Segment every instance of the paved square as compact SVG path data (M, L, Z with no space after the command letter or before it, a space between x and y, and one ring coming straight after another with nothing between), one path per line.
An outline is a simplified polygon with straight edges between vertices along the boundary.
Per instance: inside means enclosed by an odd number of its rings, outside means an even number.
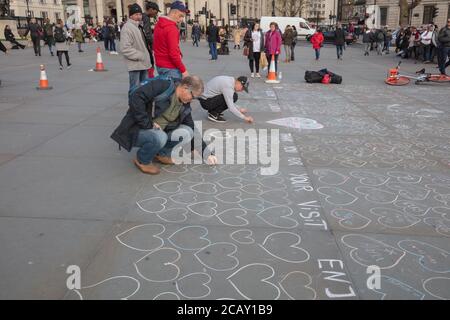
M159 176L144 176L131 164L134 154L119 150L109 136L127 110L128 75L121 56L102 54L108 73L89 72L95 65L95 45L88 45L83 55L71 48L72 70L59 71L56 59L43 50L43 58L35 57L30 49L0 59L0 211L0 299L377 299L450 299L450 87L438 84L389 87L383 81L387 69L396 64L394 56L363 56L362 47L347 47L343 61L336 60L334 47L325 46L320 63L315 61L312 48L303 43L296 50L296 62L289 65L279 64L284 78L278 85L266 85L262 79L251 79L249 94L239 94L238 106L247 107L256 120L254 125L245 125L226 112L227 124L216 124L206 121L206 115L197 102L192 103L194 120L203 120L203 129L262 128L280 129L280 169L274 176L261 175L261 166L246 164L209 166L200 165L163 166ZM208 61L208 50L204 41L198 49L183 43L184 59L190 73L201 76L205 81L216 75L248 75L248 63L241 51L231 50L230 56L219 56L219 62ZM304 70L318 70L324 67L344 77L341 85L308 84L303 80ZM80 266L81 290L68 290L66 269L72 265ZM36 90L40 63L45 63L52 91L41 92ZM368 288L368 266L377 265L381 269L380 288ZM402 71L412 72L422 67L405 60ZM253 140L248 147L249 153L256 153L258 148Z

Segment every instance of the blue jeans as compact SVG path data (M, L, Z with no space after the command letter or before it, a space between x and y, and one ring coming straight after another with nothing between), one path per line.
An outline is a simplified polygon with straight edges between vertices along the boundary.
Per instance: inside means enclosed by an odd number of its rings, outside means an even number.
M319 59L320 57L320 47L319 49L315 49L315 53L316 59Z
M163 76L167 76L165 77L171 78L175 80L177 79L180 80L182 79L182 75L180 71L181 70L175 69L163 68L157 67L157 69L158 75Z
M147 78L148 72L147 74L147 70L138 70L134 71L129 71L129 86L130 90L134 87L138 87L142 81L143 81Z
M212 60L217 60L218 56L217 55L217 44L214 42L209 42L210 53L212 58Z
M185 125L180 125L178 128L172 131L168 132L158 129L140 130L138 136L135 147L139 147L137 154L137 158L140 163L145 165L150 164L156 155L159 155L167 157L171 157L172 150L180 143L185 144L189 143L192 139L194 135L193 130L189 127Z
M450 57L450 47L442 47L439 49L440 53L440 57L438 57L439 65L439 69L441 73L441 74L445 74L445 70L450 64L450 60L446 63L447 56L448 57Z
M337 57L338 58L340 58L343 54L343 45L336 45Z
M109 42L109 49L111 52L115 52L116 50L115 41L114 39L110 39Z

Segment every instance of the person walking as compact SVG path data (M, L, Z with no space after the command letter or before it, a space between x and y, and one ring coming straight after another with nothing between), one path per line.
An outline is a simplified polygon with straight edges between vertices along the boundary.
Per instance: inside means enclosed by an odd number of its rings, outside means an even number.
M157 18L159 12L161 12L157 3L153 2L146 2L145 6L146 10L142 17L143 27L146 43L150 58L151 64L152 73L155 67L155 61L153 53L153 43L154 39L153 30L154 25L153 24L153 20ZM150 72L149 75L150 77Z
M276 73L278 73L278 58L281 51L282 39L281 32L279 31L277 23L271 21L269 31L266 32L264 40L265 52L267 59L270 65L273 56L274 56Z
M77 44L78 48L78 52L80 53L84 52L81 46L83 42L84 44L84 35L82 30L79 24L77 24L74 31L74 37L75 41Z
M248 47L248 57L251 74L251 78L255 77L255 70L256 72L256 77L260 78L261 76L259 72L260 68L260 64L261 54L264 50L264 35L258 23L255 23L252 30L248 29L244 37L244 47Z
M187 30L186 29L186 24L183 20L180 24L180 39L184 42L186 42L186 37L187 39L186 34Z
M432 25L428 25L426 30L421 34L421 43L423 47L423 54L424 63L427 64L427 63L431 63L432 40L433 34Z
M193 99L201 95L203 91L203 83L200 78L193 76L187 76L179 82L174 82L170 79L156 79L145 84L140 87L130 95L128 111L117 128L112 133L111 138L129 152L135 147L139 148L133 161L135 165L142 173L155 175L160 173L160 169L155 163L156 161L167 165L175 164L172 157L173 149L181 143L185 146L189 146L192 153L200 151L207 163L212 165L217 164L217 159L202 139L201 150L195 150L196 145L193 140L195 133L195 125L191 115L192 110L190 104ZM148 112L150 105L154 105L153 112Z
M50 19L48 18L45 19L45 24L43 25L44 39L48 46L52 57L54 54L52 48L55 44L54 36L53 34L54 24L52 23L50 23Z
M438 34L438 39L440 47L440 55L439 70L442 75L446 75L446 73L445 69L450 65L450 18L448 19L447 20L447 25L440 30ZM445 60L449 59L448 61Z
M213 122L222 123L227 122L223 117L223 112L228 109L236 116L248 123L253 123L253 118L247 115L248 110L244 108L240 108L235 104L238 99L238 92L246 91L248 93L249 82L247 77L243 76L237 78L226 76L216 76L209 81L206 85L203 93L199 99L200 104L204 110L208 111L208 119Z
M315 50L315 59L318 60L319 60L320 56L320 50L323 45L324 39L323 32L322 34L321 28L317 28L316 32L315 32L311 38L311 42L314 50Z
M26 32L24 35L25 37L30 33L31 38L33 45L35 56L41 56L41 47L40 42L43 36L43 31L41 26L37 23L35 18L31 18Z
M195 46L199 47L199 43L201 36L201 29L198 23L194 23L193 27L192 28L192 34L193 46Z
M6 40L6 41L10 42L13 46L13 49L16 45L18 50L19 46L21 49L25 49L25 45L20 44L15 38L15 37L12 31L9 26L10 25L5 25L4 32L4 36Z
M241 29L237 26L234 31L233 35L234 45L234 49L238 49L240 50L241 35L242 33Z
M287 25L283 34L282 38L284 46L285 56L285 63L290 63L291 61L291 55L292 43L294 38L294 34L292 29L290 25Z
M291 61L295 61L295 49L297 41L298 33L295 26L292 26L293 34L293 39L291 49Z
M385 36L382 30L381 29L377 29L375 33L376 42L377 54L378 55L382 55L383 50L385 41Z
M206 31L207 39L208 41L211 58L212 61L217 61L218 58L217 53L217 44L219 41L219 31L217 27L216 28L215 23L212 19Z
M54 31L55 46L57 51L57 55L60 67L60 71L61 70L63 69L62 58L63 53L65 56L66 61L67 65L67 69L70 69L72 65L71 65L68 52L69 48L69 47L67 43L67 30L65 30L64 24L62 20L58 18Z
M338 60L342 60L343 52L343 48L345 44L345 33L343 29L342 28L341 24L337 24L336 29L334 32L335 38L335 42L337 57Z
M174 79L180 79L189 75L189 74L182 60L182 55L179 38L180 36L177 24L185 19L186 8L183 2L179 1L176 1L171 4L169 12L167 16L161 16L155 26L154 33L153 51L158 74L164 76L170 77Z
M114 55L118 55L117 51L116 50L116 46L115 42L116 36L116 30L114 22L111 20L110 19L107 26L109 30L108 31L108 36L109 48L110 54Z
M142 8L136 3L129 6L129 18L122 28L121 33L120 49L126 63L129 74L129 93L134 88L139 86L141 82L147 78L147 71L150 67L150 59L145 40L142 28L140 27L140 23L142 20Z
M370 47L371 43L372 33L370 29L368 29L365 25L364 29L365 29L363 33L363 39L362 39L364 47L364 56L369 56Z

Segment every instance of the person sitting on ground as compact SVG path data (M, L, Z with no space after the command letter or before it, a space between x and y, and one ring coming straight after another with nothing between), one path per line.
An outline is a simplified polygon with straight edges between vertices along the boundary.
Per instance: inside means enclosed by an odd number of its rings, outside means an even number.
M249 82L247 77L243 76L236 79L234 77L226 76L216 76L209 81L206 85L205 90L199 100L202 108L208 111L208 119L215 122L227 122L223 117L223 112L228 109L234 114L248 123L253 123L253 118L246 115L247 111L245 108L240 108L235 105L235 103L238 99L237 92L248 91Z
M20 44L15 38L15 37L11 29L10 29L9 25L6 25L4 31L4 35L6 40L10 42L13 46L13 50L15 45L17 49L18 48L25 49L25 45Z
M191 140L191 150L194 154L194 123L192 118L190 102L201 94L204 88L202 80L195 76L187 76L180 81L167 78L150 79L130 94L128 111L111 137L115 141L123 148L130 152L133 147L138 147L137 156L133 163L145 174L159 174L161 169L153 164L154 159L164 164L174 164L171 154L172 150L182 141L183 145ZM217 159L207 147L205 142L202 142L202 153L207 159L208 164L217 164ZM172 141L172 137L177 137L178 141Z

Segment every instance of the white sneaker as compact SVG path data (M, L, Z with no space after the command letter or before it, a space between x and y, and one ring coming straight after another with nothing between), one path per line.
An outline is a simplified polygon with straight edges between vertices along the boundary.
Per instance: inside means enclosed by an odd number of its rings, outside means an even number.
M251 78L254 78L255 75L253 74L255 73L251 73Z
M256 73L256 78L261 78L261 75L258 73Z

